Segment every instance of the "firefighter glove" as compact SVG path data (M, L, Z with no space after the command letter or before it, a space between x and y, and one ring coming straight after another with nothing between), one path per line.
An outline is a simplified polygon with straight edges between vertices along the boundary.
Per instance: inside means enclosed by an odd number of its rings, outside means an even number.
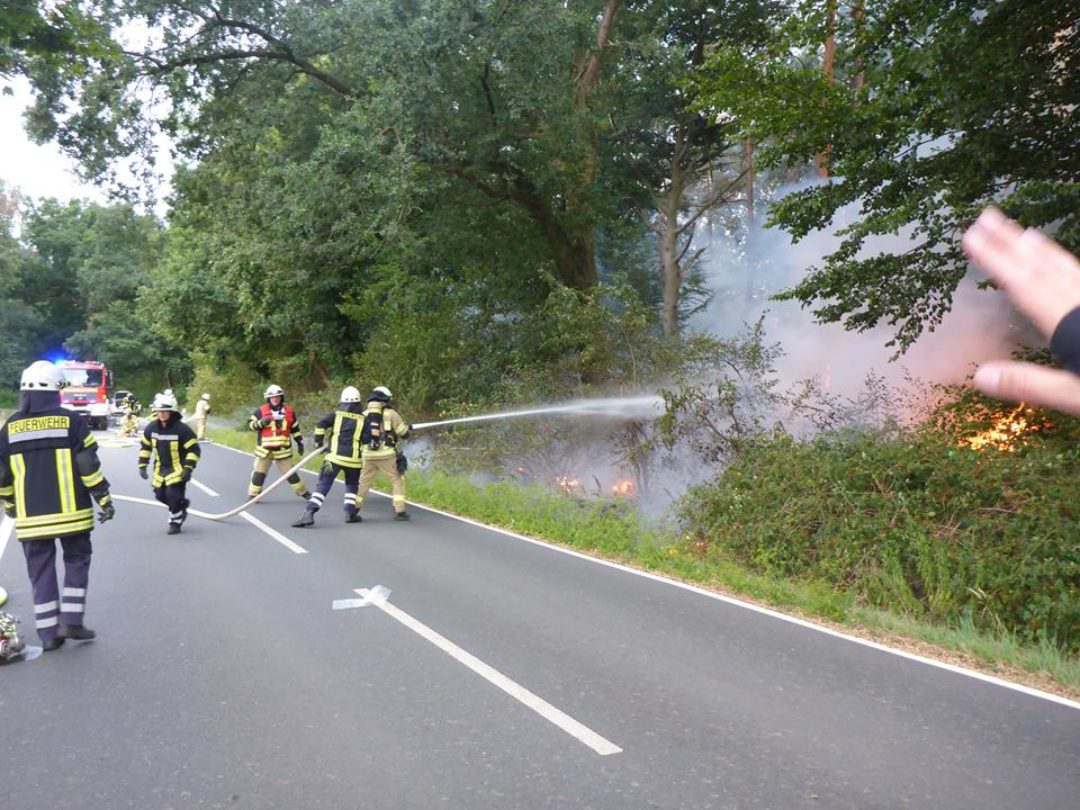
M300 455L303 456L305 451L305 447L304 442L302 438L298 437L296 441L297 450Z
M102 523L106 522L114 518L115 514L115 506L111 503L101 504L99 506L99 511L97 517L99 522Z
M4 513L10 518L15 519L16 515L16 508L14 503L4 501L3 505Z
M398 474L403 474L407 471L408 465L407 457L403 454L399 454L396 458L396 467Z
M182 472L180 482L182 484L186 484L191 480L192 474L192 469L185 467Z
M320 475L327 476L333 474L334 470L332 463L328 461L324 461L321 467L320 471Z
M138 469L140 477L144 480L148 480L148 472L146 466L140 466Z
M259 422L260 427L264 428L269 426L274 420L269 417L262 417Z

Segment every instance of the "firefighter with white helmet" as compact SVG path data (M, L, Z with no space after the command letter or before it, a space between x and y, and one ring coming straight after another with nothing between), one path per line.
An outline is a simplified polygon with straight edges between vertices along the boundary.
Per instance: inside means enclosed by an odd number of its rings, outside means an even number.
M144 429L138 458L138 471L143 480L150 479L148 468L151 458L155 459L151 484L156 499L167 506L169 512L167 534L179 534L191 502L186 498L186 486L201 456L197 438L191 428L182 421L175 398L165 393L156 395L150 409L155 416Z
M253 411L248 425L257 435L254 466L248 490L249 499L261 493L270 467L275 464L283 474L293 467L293 442L300 455L304 455L304 444L298 419L291 405L285 401L285 391L278 385L271 383L264 392L265 402ZM293 490L302 498L308 498L310 493L298 474L294 471L287 479Z
M360 440L363 407L359 390L353 386L346 386L342 390L338 407L326 415L317 423L314 433L314 440L317 447L325 447L326 457L314 492L310 496L303 513L293 526L299 528L308 528L314 524L314 515L322 506L337 476L343 472L345 483L344 510L346 523L360 522L357 512L357 492L362 461Z
M412 429L390 405L392 395L388 388L379 386L374 388L368 399L367 406L363 413L362 455L363 469L359 482L356 506L359 510L367 493L377 474L381 472L391 478L393 507L396 520L408 520L404 480L405 458L401 453L401 443Z
M22 373L19 408L0 428L0 500L7 515L15 520L15 532L23 548L33 593L37 631L46 652L59 648L65 639L90 640L96 635L83 624L92 548L90 536L94 523L92 500L98 504L98 521L105 522L115 515L108 483L101 471L95 440L82 416L61 406L60 395L63 379L58 368L47 361L36 361ZM57 583L56 540L62 544L65 571L62 593Z
M199 441L203 441L205 437L208 416L211 410L209 393L203 393L201 397L196 403L193 417L196 427L196 436Z

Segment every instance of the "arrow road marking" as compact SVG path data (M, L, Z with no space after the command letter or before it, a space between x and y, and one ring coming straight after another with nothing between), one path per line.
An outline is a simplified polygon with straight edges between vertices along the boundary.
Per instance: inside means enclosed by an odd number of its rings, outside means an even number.
M622 749L466 651L411 616L385 600L371 599L374 595L370 589L360 588L354 592L408 628L412 630L508 694L524 704L558 727L601 755L620 753Z

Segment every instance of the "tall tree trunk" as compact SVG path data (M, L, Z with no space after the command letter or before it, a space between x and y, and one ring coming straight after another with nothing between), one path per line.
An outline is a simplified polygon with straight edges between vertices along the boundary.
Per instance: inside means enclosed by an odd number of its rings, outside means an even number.
M828 0L826 8L826 36L824 46L823 70L827 83L831 85L834 79L835 65L836 41L837 0ZM831 146L827 146L815 158L815 167L819 176L826 179L829 177L830 170L829 166L830 162Z

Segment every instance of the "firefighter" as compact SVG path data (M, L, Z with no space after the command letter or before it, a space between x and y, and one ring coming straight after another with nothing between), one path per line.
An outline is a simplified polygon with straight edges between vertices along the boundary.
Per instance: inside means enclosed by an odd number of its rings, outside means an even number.
M35 361L21 376L19 408L0 429L0 500L7 515L14 518L16 535L22 544L33 593L37 631L46 652L59 648L66 639L89 640L96 634L83 624L92 548L90 536L94 522L92 499L98 504L98 520L103 523L115 515L108 482L101 472L95 440L82 416L61 407L59 393L63 380L56 366L46 361ZM56 540L62 544L64 564L63 591L59 591L56 567Z
M211 410L209 393L203 393L200 399L196 404L193 417L196 425L196 436L199 441L203 441L205 437L207 421L208 416Z
M360 522L356 498L362 464L360 439L362 431L363 408L359 391L354 386L346 386L341 393L339 406L325 416L317 423L314 433L314 440L317 447L325 447L326 457L320 473L315 492L311 494L301 517L292 526L299 528L311 527L314 523L314 515L322 506L338 474L343 472L345 483L344 510L346 523Z
M396 520L410 520L406 508L406 500L404 480L405 459L401 452L400 442L408 436L411 428L390 405L392 394L386 387L380 386L373 389L364 412L364 434L362 442L363 471L360 477L356 506L358 511L377 473L383 472L391 479L393 508Z
M129 394L123 401L123 416L120 426L119 435L126 437L134 436L138 433L139 423L137 416L141 408L133 394Z
M186 486L200 458L198 441L190 427L182 421L174 397L162 393L157 395L150 407L155 416L144 429L138 459L138 473L145 480L149 479L148 468L151 457L155 457L152 481L153 491L157 500L167 506L169 511L167 534L179 534L191 502L186 498Z
M275 463L283 474L292 469L293 441L300 456L304 456L304 445L298 419L291 405L285 403L285 392L280 386L272 384L263 392L266 402L254 410L248 426L257 433L254 468L248 491L249 500L261 492L271 465ZM303 499L310 498L310 493L298 473L294 472L287 479L293 490Z

